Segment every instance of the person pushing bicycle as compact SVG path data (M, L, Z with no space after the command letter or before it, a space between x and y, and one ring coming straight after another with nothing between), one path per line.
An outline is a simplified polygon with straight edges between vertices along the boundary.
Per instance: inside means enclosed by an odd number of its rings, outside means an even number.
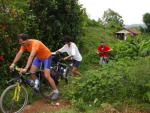
M76 76L78 75L81 76L81 73L77 71L77 67L78 69L80 62L81 64L82 58L82 57L78 49L78 48L75 43L71 42L71 37L67 35L63 38L63 41L65 44L63 47L56 51L55 50L56 53L63 52L67 52L68 53L68 57L67 55L64 59L65 60L69 58L73 58L73 64L72 71L75 77Z
M40 66L41 62L44 64L44 76L50 84L52 87L54 91L53 90L53 95L51 99L52 100L56 100L58 98L59 94L59 92L56 86L54 81L50 76L50 70L52 58L51 52L41 41L34 39L28 39L28 35L26 34L20 34L18 37L19 43L21 46L20 50L17 54L15 58L9 68L11 69L9 70L12 70L17 62L21 57L21 56L26 49L29 53L30 51L30 55L29 55L27 63L24 69L21 70L20 73L25 73L30 66L32 62L32 65L30 69L30 72L35 72L38 68ZM35 74L31 74L31 78L35 83L36 76ZM35 56L35 58L33 57ZM34 58L34 60L32 59ZM33 60L33 63L32 61Z
M97 49L96 53L99 54L100 54L100 61L99 61L101 68L102 66L104 58L107 62L108 60L108 53L106 52L111 51L113 51L113 49L108 46L104 45L104 42L102 41L101 40L100 45ZM105 63L107 63L106 61Z

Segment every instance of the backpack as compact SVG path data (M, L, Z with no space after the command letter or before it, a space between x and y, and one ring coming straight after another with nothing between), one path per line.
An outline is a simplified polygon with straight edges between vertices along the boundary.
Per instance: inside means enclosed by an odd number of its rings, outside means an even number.
M51 68L50 71L51 78L53 79L56 85L58 85L59 81L58 82L59 78L59 71L58 73L55 69Z

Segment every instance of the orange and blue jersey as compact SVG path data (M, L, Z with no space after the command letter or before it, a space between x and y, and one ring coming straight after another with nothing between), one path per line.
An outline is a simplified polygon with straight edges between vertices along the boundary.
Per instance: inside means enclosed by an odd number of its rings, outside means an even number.
M51 54L51 52L41 41L34 39L29 39L30 43L30 45L28 46L24 46L22 45L20 49L20 50L24 50L22 51L27 50L29 52L33 51L31 50L36 50L36 54L34 55L38 58L43 59L49 58Z

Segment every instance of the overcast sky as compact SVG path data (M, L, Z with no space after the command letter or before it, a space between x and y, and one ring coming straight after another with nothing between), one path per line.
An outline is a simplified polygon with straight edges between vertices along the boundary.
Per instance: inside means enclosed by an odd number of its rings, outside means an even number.
M143 24L143 15L146 13L150 13L150 0L78 0L80 4L82 4L85 9L86 7L86 11L90 18L96 20L97 22L98 18L102 18L102 17L104 13L104 11L106 11L110 8L112 10L116 12L121 16L123 20L125 25L136 24Z

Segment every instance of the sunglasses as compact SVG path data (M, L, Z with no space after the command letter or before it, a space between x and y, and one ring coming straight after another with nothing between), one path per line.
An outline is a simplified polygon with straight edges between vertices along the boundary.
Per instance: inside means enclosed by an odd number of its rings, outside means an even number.
M25 41L21 42L23 43L19 43L20 45L24 45Z

